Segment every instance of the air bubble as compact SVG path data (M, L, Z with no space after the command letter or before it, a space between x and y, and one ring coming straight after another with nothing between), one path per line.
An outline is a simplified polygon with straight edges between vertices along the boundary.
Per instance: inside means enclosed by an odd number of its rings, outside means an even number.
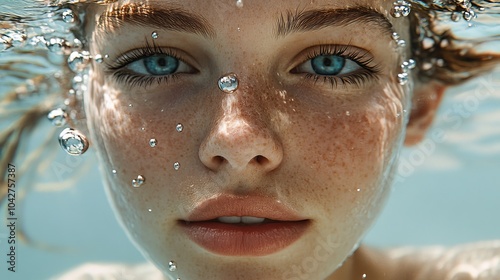
M155 147L157 144L157 140L153 138L154 139L150 139L149 142L150 147Z
M242 8L243 6L243 0L238 0L236 1L236 5L238 8Z
M62 18L64 22L69 23L73 23L75 20L75 16L72 10L70 9L65 9L62 14Z
M404 72L405 73L399 73L398 76L398 80L400 85L405 85L408 81L409 77L408 73Z
M180 163L178 162L176 162L173 164L174 170L179 170L180 168Z
M98 54L93 57L94 61L98 63L102 63L103 62L103 58L102 55Z
M60 145L68 154L76 156L85 153L89 145L87 139L81 135L82 134L71 128L66 128L60 133L59 137L59 141Z
M176 262L172 260L173 261L169 261L168 266L169 271L173 272L176 271L177 267L177 266Z
M464 11L463 13L463 17L466 21L470 21L476 17L476 15L474 11L472 10L467 10L469 11Z
M153 32L152 32L151 36L153 39L157 39L159 36L157 32L155 31Z
M230 93L237 89L238 85L238 80L235 74L228 74L228 75L221 77L218 81L218 86L220 90L226 92L226 93Z
M409 15L411 11L411 4L403 0L399 0L393 3L393 5L394 5L390 12L392 16L397 18L400 17L405 17Z
M452 21L457 22L460 20L460 13L458 12L452 12L450 17Z
M50 51L54 53L62 53L63 48L65 44L65 40L61 38L55 37L54 37L50 39L49 40L46 44L46 45L49 50Z
M85 69L85 68L88 64L90 57L89 53L87 51L79 52L75 52L77 51L73 52L72 52L68 58L68 65L70 69L74 72L80 72Z
M176 131L178 132L182 132L183 130L183 125L179 123L179 124L176 125Z
M59 108L52 110L47 116L54 126L58 127L63 126L66 122L67 115L65 111L63 109Z
M145 181L145 179L142 175L138 175L137 178L132 180L132 186L136 188L140 187Z

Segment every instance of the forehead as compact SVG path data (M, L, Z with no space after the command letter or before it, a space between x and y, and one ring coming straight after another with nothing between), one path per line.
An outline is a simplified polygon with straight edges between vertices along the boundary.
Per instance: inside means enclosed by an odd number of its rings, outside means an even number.
M285 1L264 1L260 0L244 1L205 1L193 0L171 1L118 1L100 10L98 24L99 29L106 31L115 31L124 25L129 24L171 29L196 33L209 37L213 37L218 33L216 29L227 28L234 29L238 26L254 25L255 27L269 25L276 37L283 36L293 32L313 30L335 26L354 26L371 25L375 31L386 34L392 32L392 24L388 16L391 2L378 0L330 1L303 1L299 0Z

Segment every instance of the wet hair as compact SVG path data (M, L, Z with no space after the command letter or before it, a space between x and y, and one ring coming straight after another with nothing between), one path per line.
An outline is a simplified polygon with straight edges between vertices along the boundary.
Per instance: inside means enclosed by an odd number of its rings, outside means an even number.
M22 28L37 23L40 17L47 21L47 13L53 13L60 16L66 11L72 10L75 15L82 15L88 5L107 4L115 1L84 1L53 1L47 6L33 8L34 15L26 17L0 13L0 47L8 48L2 55L0 51L0 76L17 76L8 82L0 81L4 90L0 89L0 117L5 123L8 119L13 123L0 133L0 203L6 199L7 191L7 165L15 160L22 143L49 111L57 106L64 104L68 110L73 110L67 114L74 123L82 118L82 100L75 92L71 77L72 73L60 59L55 59L53 53L46 49L34 49L28 45L57 46L62 48L62 57L67 57L71 51L85 48L84 28L85 20L83 16L73 18L74 26L69 29L70 38L62 43L55 41L53 45L49 34L44 38L27 38L26 33L7 32L18 26ZM500 4L490 0L457 0L453 1L414 0L409 2L411 6L411 13L409 14L412 58L417 61L417 78L424 83L433 80L445 85L456 85L490 71L500 62L500 53L476 51L486 44L500 41L499 34L470 38L462 38L452 32L450 26L458 19L461 24L480 22L482 18L493 21L489 24L497 27L500 23ZM41 65L52 66L51 71L40 71L34 75L24 73L25 67L18 68L20 64L30 64L30 60L37 68ZM39 58L20 62L15 60L28 55ZM28 48L16 47L16 42L23 41ZM46 152L52 150L43 145L37 148ZM28 99L38 100L34 102L27 102ZM30 39L30 44L25 43Z

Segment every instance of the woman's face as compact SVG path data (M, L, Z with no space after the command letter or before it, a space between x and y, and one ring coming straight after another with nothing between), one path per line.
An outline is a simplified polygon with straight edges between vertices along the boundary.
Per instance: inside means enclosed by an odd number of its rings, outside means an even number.
M91 54L105 56L103 64L94 61L90 74L90 90L85 97L87 122L93 147L100 157L108 192L119 218L131 237L146 256L167 274L185 279L323 279L331 275L353 251L378 212L388 192L396 154L403 140L409 89L398 84L397 74L401 72L402 50L397 48L391 35L394 30L407 39L408 22L403 18L394 19L388 14L393 1L266 1L179 1L129 1L127 6L115 5L95 7L88 17L92 20L87 29ZM217 80L231 72L237 76L239 88L229 93L219 90ZM239 218L216 218L224 216L253 216L269 220L245 219L239 224L226 223ZM131 181L139 176L146 178L142 185L134 187ZM167 267L170 260L177 262L177 270L171 273ZM156 146L150 146L150 139L156 139Z

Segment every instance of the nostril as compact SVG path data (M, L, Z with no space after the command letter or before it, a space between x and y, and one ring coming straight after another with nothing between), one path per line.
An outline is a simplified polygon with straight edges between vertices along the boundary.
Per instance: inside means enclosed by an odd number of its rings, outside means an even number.
M212 160L213 163L218 166L222 164L224 161L225 160L224 157L220 156L214 156Z
M260 165L267 165L269 163L269 159L261 155L258 155L254 158L256 162Z

